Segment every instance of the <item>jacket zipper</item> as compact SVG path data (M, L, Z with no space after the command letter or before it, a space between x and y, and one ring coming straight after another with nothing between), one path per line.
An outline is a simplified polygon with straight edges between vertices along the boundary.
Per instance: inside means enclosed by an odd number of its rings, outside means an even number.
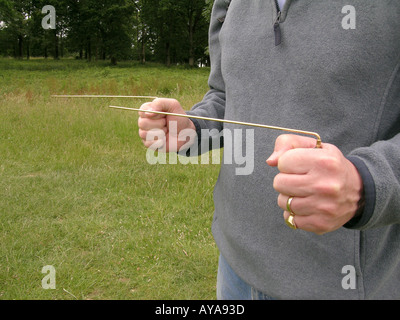
M277 17L274 23L274 28L273 26L275 38L275 46L277 46L281 44L281 30L280 25L281 11L277 0L275 0L275 3L277 11Z

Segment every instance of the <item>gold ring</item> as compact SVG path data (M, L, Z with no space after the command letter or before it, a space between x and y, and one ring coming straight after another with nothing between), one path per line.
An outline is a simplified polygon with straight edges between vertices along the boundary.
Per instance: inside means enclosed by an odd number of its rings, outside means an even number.
M294 213L291 209L291 203L294 197L292 196L290 196L287 201L286 206L287 210L289 213L294 215Z
M291 213L287 220L285 220L287 225L291 228L295 230L297 229L297 227L294 221L294 217L296 217L292 214Z

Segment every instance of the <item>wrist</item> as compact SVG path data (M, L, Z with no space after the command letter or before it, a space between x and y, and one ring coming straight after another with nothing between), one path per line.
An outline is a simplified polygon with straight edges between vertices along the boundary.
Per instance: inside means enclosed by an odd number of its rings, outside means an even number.
M350 166L350 170L349 181L353 182L351 183L353 187L353 196L354 194L353 202L354 200L353 205L355 209L353 209L353 215L350 220L358 220L358 219L362 214L364 210L365 204L365 196L363 180L361 175L357 168L352 162L347 159L348 163Z
M363 187L362 189L360 199L358 202L358 206L354 216L354 218L362 217L361 216L364 210L365 204L365 193Z
M356 156L350 156L346 158L348 158L353 164L357 169L361 177L363 184L363 190L362 199L364 200L363 204L359 205L357 212L358 216L350 220L344 227L350 229L361 229L365 227L368 223L374 213L376 193L374 180L368 168L362 159Z

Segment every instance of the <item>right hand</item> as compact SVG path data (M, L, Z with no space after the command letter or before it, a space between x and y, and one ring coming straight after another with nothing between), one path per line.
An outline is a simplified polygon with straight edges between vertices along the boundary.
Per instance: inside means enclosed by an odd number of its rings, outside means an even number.
M190 119L182 117L143 112L139 112L138 127L139 125L139 135L145 147L152 149L158 149L164 152L178 152L183 145L189 148L188 141L195 141L196 131L194 124ZM143 104L140 108L142 110L148 110L159 111L182 114L186 114L186 113L178 101L174 99L158 98L151 102ZM183 133L180 138L178 139L180 133Z

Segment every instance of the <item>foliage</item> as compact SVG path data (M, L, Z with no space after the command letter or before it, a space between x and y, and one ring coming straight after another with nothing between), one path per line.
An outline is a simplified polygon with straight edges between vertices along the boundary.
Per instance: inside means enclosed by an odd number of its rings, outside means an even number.
M41 56L47 57L51 55L56 59L68 55L87 60L110 59L114 65L119 60L138 60L144 63L151 60L162 62L168 65L179 63L188 63L191 67L200 61L204 63L208 61L207 46L209 14L212 1L208 0L55 0L0 0L0 55L11 56L21 59L24 57ZM52 30L43 30L41 22L45 15L40 11L46 5L52 5L56 10L56 28Z

